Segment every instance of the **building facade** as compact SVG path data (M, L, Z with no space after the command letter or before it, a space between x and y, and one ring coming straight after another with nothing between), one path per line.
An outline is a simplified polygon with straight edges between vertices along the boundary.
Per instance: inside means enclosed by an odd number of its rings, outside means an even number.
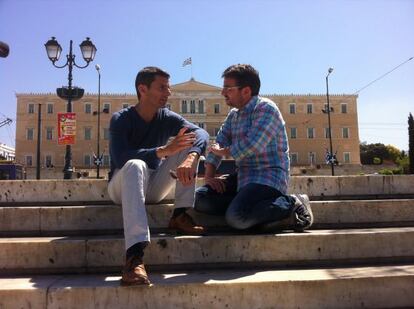
M61 173L64 165L65 146L57 145L57 113L66 111L66 102L53 94L30 94L18 93L17 98L16 144L16 161L25 165L30 179L30 169L34 168L36 160L37 128L39 106L41 106L41 165L44 171ZM286 122L286 127L289 140L291 162L292 166L324 165L329 142L328 118L326 112L326 95L296 95L262 95L273 100L278 106ZM221 95L221 88L193 80L171 86L172 92L167 107L208 131L213 141L230 109ZM357 95L330 95L330 106L334 109L331 113L331 127L333 150L340 164L360 164L357 107ZM98 96L94 94L86 94L83 98L73 103L72 111L76 113L76 141L72 148L73 166L79 170L94 169L93 156L97 148L97 118ZM108 146L110 117L112 113L125 107L137 104L136 94L101 94L101 109L109 112L101 114L100 148L103 153L103 168L109 168L109 151Z
M5 145L7 144L0 143L0 160L13 161L15 160L15 149L12 147Z

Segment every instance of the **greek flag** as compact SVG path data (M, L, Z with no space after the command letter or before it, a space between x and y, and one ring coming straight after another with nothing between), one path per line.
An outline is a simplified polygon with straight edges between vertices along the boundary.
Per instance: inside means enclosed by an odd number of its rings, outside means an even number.
M189 65L193 64L192 63L192 60L190 56L189 58L185 59L182 65L183 67Z

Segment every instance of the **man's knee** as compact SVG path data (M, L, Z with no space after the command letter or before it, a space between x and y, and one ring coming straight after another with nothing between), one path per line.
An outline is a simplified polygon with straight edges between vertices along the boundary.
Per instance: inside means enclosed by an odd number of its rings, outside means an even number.
M128 161L127 161L123 167L124 171L131 171L141 173L145 172L148 168L147 164L145 161L137 159L132 159Z

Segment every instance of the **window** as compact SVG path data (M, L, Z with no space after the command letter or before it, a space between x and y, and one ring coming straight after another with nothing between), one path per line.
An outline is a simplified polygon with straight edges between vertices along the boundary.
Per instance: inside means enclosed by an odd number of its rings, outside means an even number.
M295 114L296 112L296 104L294 103L290 103L289 106L289 113L291 114Z
M31 155L27 155L25 159L26 163L26 166L32 166L33 164L33 157Z
M104 134L104 140L109 140L109 128L104 128L103 131L104 129L103 134L104 132L103 136Z
M347 112L347 103L341 103L341 113L346 114Z
M290 160L292 165L298 164L298 153L290 153Z
M49 114L53 114L54 110L54 105L52 103L48 103L47 106L47 113Z
M329 128L324 128L325 136L325 138L329 138ZM332 136L332 127L331 129L331 138Z
M84 165L87 166L91 166L91 156L89 154L85 154L87 155L84 155Z
M313 112L313 104L312 103L308 103L307 106L307 114L312 114Z
M195 105L195 100L190 100L190 112L191 114L195 114L196 110Z
M109 166L110 164L110 156L108 155L103 155L103 166Z
M52 140L53 138L53 128L49 127L47 127L46 130L46 140Z
M185 113L189 112L187 110L187 101L185 100L183 100L181 104L181 112L185 114Z
M344 151L343 156L344 163L350 163L350 152L345 152Z
M314 129L315 128L307 128L307 136L310 140L311 139L315 138Z
M196 125L200 128L205 129L205 124L203 123L196 123Z
M28 106L28 113L30 114L34 114L34 104L33 103L29 103Z
M50 155L46 155L45 158L45 165L48 169L49 168L53 167L52 160L52 156Z
M123 103L122 106L123 110L124 109L129 107L129 104L127 103Z
M214 105L214 114L219 114L220 112L220 105L221 104L217 103L215 104Z
M92 108L91 103L85 103L84 108L85 113L87 114L91 114Z
M27 136L26 134L27 140L33 140L34 138L34 129L32 128L28 128L27 131Z
M93 129L89 127L85 127L87 128L84 128L84 139L87 140L91 140L92 130Z
M203 100L199 100L198 103L198 113L200 114L204 114L204 102Z
M349 138L349 128L342 128L342 137L345 138Z
M316 153L312 152L309 152L309 163L310 165L314 165L316 162Z
M106 113L110 113L111 111L111 104L109 103L104 103L103 106L103 112Z
M290 127L290 138L292 139L296 139L297 137L297 129L296 127L292 127L291 129Z

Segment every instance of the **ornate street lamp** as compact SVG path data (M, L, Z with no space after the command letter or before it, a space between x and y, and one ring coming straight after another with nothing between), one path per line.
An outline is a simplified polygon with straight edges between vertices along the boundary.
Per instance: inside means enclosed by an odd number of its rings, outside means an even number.
M331 173L333 177L334 175L334 171L335 157L333 154L332 138L331 129L331 121L330 114L333 109L331 109L330 105L329 96L329 92L328 79L329 75L333 72L333 68L328 68L328 73L326 77L326 90L327 102L327 106L325 110L323 110L323 112L328 114L328 134L330 145L330 152L328 156L328 160L329 160L331 167Z
M95 46L88 37L80 45L81 52L83 57L86 62L86 65L80 66L75 63L75 56L72 52L72 39L70 42L69 54L66 56L67 60L65 64L61 66L55 65L55 62L59 60L62 49L60 45L53 36L45 45L46 51L49 59L56 68L63 68L67 66L69 71L68 76L68 87L58 88L58 95L62 98L67 99L67 111L68 113L72 112L72 100L80 99L83 95L83 89L75 87L72 87L72 72L73 66L81 69L87 67L94 58L97 50ZM65 164L63 171L64 175L64 179L71 179L73 172L72 162L71 145L66 145Z

